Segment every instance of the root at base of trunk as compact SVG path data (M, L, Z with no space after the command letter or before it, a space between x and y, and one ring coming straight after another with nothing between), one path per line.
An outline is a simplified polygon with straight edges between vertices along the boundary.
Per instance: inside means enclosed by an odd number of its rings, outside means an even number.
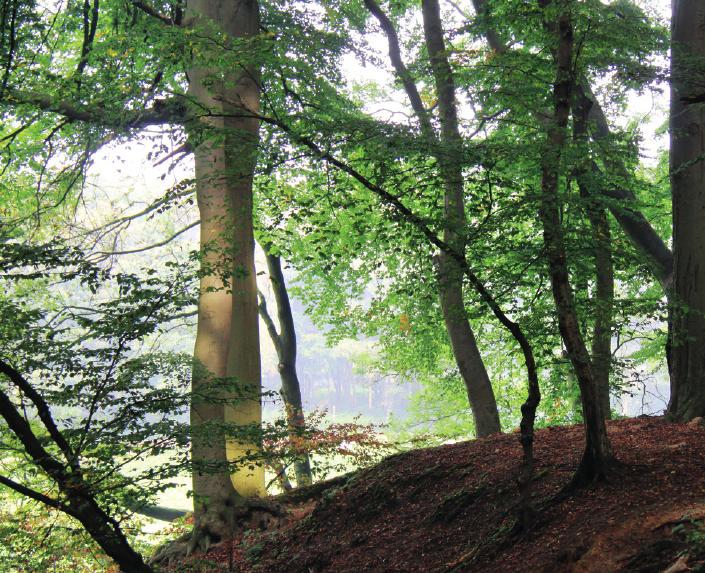
M194 554L206 553L210 548L247 530L265 530L277 524L286 515L280 504L261 499L233 497L216 504L212 504L196 521L192 530L178 538L160 547L148 562L152 565L157 564L168 564Z

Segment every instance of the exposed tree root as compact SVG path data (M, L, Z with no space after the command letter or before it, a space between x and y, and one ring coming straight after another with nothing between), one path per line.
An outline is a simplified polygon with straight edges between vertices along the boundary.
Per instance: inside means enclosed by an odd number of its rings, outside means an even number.
M212 510L206 512L198 518L191 531L172 541L160 547L148 562L152 565L157 564L169 564L194 554L205 554L212 547L227 539L232 538L245 530L268 530L272 525L276 526L286 514L281 504L268 500L253 498L238 498L227 499L224 503L215 504Z

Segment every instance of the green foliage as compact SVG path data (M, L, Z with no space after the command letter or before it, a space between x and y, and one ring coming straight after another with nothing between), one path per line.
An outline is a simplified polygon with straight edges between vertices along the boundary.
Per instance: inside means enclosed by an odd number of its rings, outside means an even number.
M292 435L283 416L272 423L263 425L263 456L264 462L276 476L267 486L273 486L282 469L289 472L295 461L303 459L304 455L309 456L313 476L316 481L322 481L343 473L372 465L397 450L396 444L388 439L383 432L385 428L378 425L361 423L359 415L349 422L331 422L326 411L315 410L306 413L306 425L298 434Z
M156 340L174 314L193 304L193 274L174 267L170 276L158 277L152 268L140 274L113 272L93 266L79 250L66 247L59 242L44 244L0 243L3 292L8 293L0 298L0 358L21 374L42 397L73 454L69 460L38 417L40 403L3 377L0 386L26 416L45 449L57 460L80 464L82 480L104 510L121 523L131 514L131 509L151 502L157 494L171 487L171 480L187 467L188 428L183 422L189 401L191 357L160 350ZM73 519L36 507L36 501L25 503L14 494L4 506L15 526L5 530L7 546L19 552L30 536L46 536L46 544L29 559L26 570L42 570L41 562L65 571L71 562L90 570L90 561L106 562ZM0 424L0 446L3 462L3 477L64 505L67 493L26 453L23 442L4 424ZM80 304L61 295L60 286L84 297ZM63 540L70 540L71 552L51 554ZM169 454L163 462L140 465L141 460L156 460L163 454Z
M105 0L95 14L80 3L54 4L10 1L2 3L3 22L15 6L14 21L0 35L0 356L25 375L45 398L79 458L101 504L122 520L127 507L153 499L187 465L188 432L184 425L192 360L159 345L174 318L191 312L196 299L194 259L124 272L68 240L72 216L82 197L91 160L105 144L142 140L152 160L167 160L176 145L228 140L236 147L239 136L197 119L215 112L194 105L187 90L187 69L207 66L207 84L220 82L232 69L261 68L262 122L255 185L258 235L297 269L294 293L331 343L364 336L375 340L376 352L364 364L370 371L420 383L407 420L393 423L402 440L435 442L473 435L466 394L449 347L439 304L433 248L418 223L443 236L443 183L437 158L448 151L422 133L396 80L346 71L353 59L360 70L390 69L385 44L372 39L373 24L362 1L304 3L281 0L262 2L262 32L248 39L228 39L213 21L184 26L181 2L150 2L159 19L132 2ZM444 6L448 53L460 103L466 226L456 230L467 241L467 262L505 312L524 329L536 353L544 398L538 413L538 426L581 421L578 394L558 333L537 215L546 114L552 100L554 38L548 25L556 8L522 0L494 0L486 18L470 18ZM588 199L580 194L575 175L590 159L600 171L589 183L629 191L666 242L670 235L668 168L664 156L655 168L642 165L643 138L625 108L630 94L658 88L668 29L629 0L609 3L593 0L571 4L576 50L574 68L579 81L600 86L597 96L610 115L612 135L587 142L578 137L567 143L560 169L560 198L569 267L584 336L590 340L597 310L594 251L587 214L590 207L621 209L623 205L602 195ZM628 371L663 367L663 296L646 262L611 220L611 248L616 270L614 346L626 345L613 364L614 394L629 390ZM388 446L368 427L326 424L315 414L300 443L291 443L283 419L263 428L203 424L202 431L242 437L267 444L265 459L287 466L304 450L334 461L321 474L349 464L369 464ZM479 295L467 284L464 304L493 383L505 429L515 428L526 391L523 358L514 340L496 321ZM427 50L421 36L418 2L382 3L401 36L402 55L435 127L439 124ZM44 482L14 436L0 424L3 474L58 496L51 482ZM40 518L33 507L19 505L3 535L20 552ZM146 213L166 215L191 200L193 182L188 175ZM369 190L371 185L392 194L419 218L414 225ZM508 50L490 51L480 41L489 26ZM215 400L235 382L222 378L201 399ZM137 471L135 462L167 453L169 461ZM5 378L0 383L20 408L28 404ZM28 417L52 453L60 456L29 409ZM37 570L48 563L49 549L35 558ZM330 162L331 156L359 176L354 178ZM230 267L202 270L231 276ZM337 458L349 440L359 445ZM240 463L261 461L258 453Z
M379 354L371 370L421 381L425 388L417 398L412 425L431 419L444 420L441 435L466 435L473 430L461 411L463 389L454 373L438 304L431 249L416 227L398 217L362 186L330 166L301 159L307 148L292 149L289 163L283 163L279 145L277 159L258 182L258 205L263 234L274 241L299 272L294 292L332 342L364 335L378 340ZM491 2L491 25L512 49L500 54L478 49L472 35L483 32L477 22L451 29L453 71L460 91L476 112L462 128L475 136L464 141L468 260L500 304L528 333L540 364L545 400L539 413L539 425L580 421L579 405L572 373L563 357L542 251L541 231L536 218L544 128L537 119L550 103L554 66L550 50L553 40L544 23L550 16L533 3ZM342 87L334 98L310 94L305 111L300 100L286 109L297 113L292 130L310 137L372 181L396 196L434 230L442 224L441 185L428 142L419 133L413 119L389 119L366 110L384 100L391 86L362 80L350 94ZM584 199L579 193L572 174L587 157L594 158L602 172L600 184L632 190L642 202L634 206L655 219L663 237L669 237L666 178L640 165L640 137L637 129L614 129L610 137L589 145L579 140L570 142L563 157L561 197L569 261L585 335L589 341L596 306L593 252ZM572 13L577 50L576 73L591 82L599 78L611 79L599 95L606 109L622 114L628 94L652 88L662 73L657 63L667 48L666 28L632 4L606 6L598 1L576 4ZM653 285L649 267L613 222L613 255L617 272L617 317L612 335L619 340L641 336L654 327L654 313L663 294ZM522 360L514 341L499 333L480 298L467 288L467 309L498 392L505 426L516 426L517 408L524 394ZM422 89L430 84L428 68L413 19L408 18L417 8L393 2L385 7L410 49L403 57ZM613 383L617 393L630 384L616 368ZM631 367L644 363L643 353L629 357ZM650 345L652 357L663 361L663 350ZM604 197L599 206L622 208ZM377 57L389 68L384 50ZM300 123L299 110L306 112L306 124ZM608 158L619 157L622 168ZM361 102L356 93L373 99Z
M43 505L11 493L4 489L0 493L3 509L0 513L0 570L27 573L43 573L49 571L59 573L92 573L98 571L117 572L112 562L85 531L79 523L60 512L48 509ZM138 550L143 550L147 547L144 538L136 537L142 527L138 520L131 519L123 521L123 530L126 531L131 542Z

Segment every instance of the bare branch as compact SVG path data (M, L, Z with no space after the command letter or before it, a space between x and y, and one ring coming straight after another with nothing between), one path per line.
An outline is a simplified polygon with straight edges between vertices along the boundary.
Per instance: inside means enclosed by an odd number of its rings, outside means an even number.
M160 13L154 8L146 3L137 0L133 0L132 5L150 16L157 19L167 25L172 26L178 25L178 23L171 18Z
M116 256L120 255L133 254L143 252L164 246L168 244L179 236L191 229L199 225L201 220L197 220L178 231L166 239L162 241L138 248L118 251L103 251L96 253L100 257L96 260L103 260L111 256Z

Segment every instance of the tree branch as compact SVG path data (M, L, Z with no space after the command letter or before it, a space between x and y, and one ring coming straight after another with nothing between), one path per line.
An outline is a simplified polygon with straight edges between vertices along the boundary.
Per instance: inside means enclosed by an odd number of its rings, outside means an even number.
M165 24L170 26L174 26L179 25L175 20L158 12L157 10L146 3L138 0L133 0L132 5L151 17L155 18Z
M84 0L83 11L84 36L80 60L77 67L76 74L80 85L80 77L84 70L88 62L88 57L93 45L94 38L96 33L99 15L99 0L93 0L92 11L89 0Z
M4 391L0 390L0 414L5 420L9 428L21 442L25 450L36 464L40 466L48 475L58 483L66 483L68 476L66 472L65 467L46 451L34 434L29 424L12 403L9 397ZM4 362L0 361L3 366L6 366Z
M416 85L410 73L402 60L399 39L393 24L375 0L364 0L365 5L370 13L376 18L387 38L388 42L389 57L397 77L402 83L412 108L418 119L424 136L434 142L435 134L428 113L424 105Z
M75 453L62 434L53 419L48 405L44 399L22 375L5 361L0 360L0 373L4 374L14 385L18 387L21 391L34 405L38 413L39 417L52 439L61 450L70 466L75 470L79 470L79 464ZM42 447L42 455L49 455Z
M25 496L48 506L66 513L75 517L75 515L70 508L61 502L14 481L4 476L0 475L0 485L3 485Z
M281 339L274 323L268 311L264 295L258 288L258 296L259 300L258 311L260 316L264 322L277 353L279 356L281 345Z
M88 106L77 104L64 100L55 100L51 96L12 89L8 89L2 101L11 104L21 104L33 106L43 111L49 111L62 116L72 122L83 122L101 125L112 128L133 129L140 129L151 126L183 122L186 118L186 108L183 99L176 97L156 100L151 108L139 110L123 110L114 117L109 117L104 110L96 106Z
M111 256L116 256L120 255L133 254L143 252L164 246L168 244L176 238L191 229L201 224L199 219L192 223L181 229L169 237L161 241L142 247L119 251L102 251L97 253L99 256L98 260L103 260Z

